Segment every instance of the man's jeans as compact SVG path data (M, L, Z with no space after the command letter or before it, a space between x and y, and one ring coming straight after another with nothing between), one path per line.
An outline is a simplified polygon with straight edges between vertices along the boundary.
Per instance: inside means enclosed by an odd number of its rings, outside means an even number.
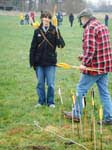
M103 110L104 120L108 121L111 120L112 120L112 103L110 95L108 89L108 74L105 74L93 76L85 74L82 74L78 85L77 84L76 95L76 103L74 107L74 116L76 117L80 117L80 115L82 115L83 104L82 103L82 97L86 95L87 92L94 83L96 83L98 87L99 92L101 101L103 106Z
M38 103L42 105L44 104L51 105L49 104L54 104L54 89L55 73L56 68L55 66L51 66L45 67L38 66L37 68L36 66L36 74L38 81L37 88L36 88L39 98ZM47 90L47 96L46 93L45 82L46 82L48 87Z

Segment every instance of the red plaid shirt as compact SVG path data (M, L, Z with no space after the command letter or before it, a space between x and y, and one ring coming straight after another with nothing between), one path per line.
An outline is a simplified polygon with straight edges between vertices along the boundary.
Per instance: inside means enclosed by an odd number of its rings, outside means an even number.
M84 27L83 40L83 55L82 64L88 67L92 67L91 68L100 70L102 72L85 71L82 73L94 75L101 74L105 73L112 72L112 51L111 47L110 42L109 32L107 27L99 22L99 21L94 18L93 18L89 20Z

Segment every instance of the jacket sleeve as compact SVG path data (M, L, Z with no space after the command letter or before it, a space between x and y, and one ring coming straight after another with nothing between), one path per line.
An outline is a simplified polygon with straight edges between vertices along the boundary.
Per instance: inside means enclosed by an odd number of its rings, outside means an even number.
M29 59L30 67L32 67L33 66L34 68L34 58L35 52L37 45L37 34L36 36L37 33L35 29L34 33L31 44L30 50Z
M83 48L84 52L83 55L82 64L86 66L91 66L91 62L93 61L94 53L95 55L96 46L96 42L95 35L96 37L95 29L93 28L89 28L86 30L85 31L83 35Z
M59 49L60 48L64 48L65 46L65 42L63 38L60 33L59 29L57 29L56 32L57 32L57 36L56 43Z

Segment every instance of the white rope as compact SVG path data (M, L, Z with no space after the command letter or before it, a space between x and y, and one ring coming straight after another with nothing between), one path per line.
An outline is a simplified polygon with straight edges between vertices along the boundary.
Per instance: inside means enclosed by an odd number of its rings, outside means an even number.
M58 137L64 140L72 142L72 143L77 145L81 147L85 150L88 150L84 145L80 144L75 141L71 140L73 139L66 138L58 134L57 134L50 129L51 130L46 130L49 132L52 134L53 134ZM41 131L45 130L39 125L39 122L35 121L34 120L34 125L37 127L41 129Z

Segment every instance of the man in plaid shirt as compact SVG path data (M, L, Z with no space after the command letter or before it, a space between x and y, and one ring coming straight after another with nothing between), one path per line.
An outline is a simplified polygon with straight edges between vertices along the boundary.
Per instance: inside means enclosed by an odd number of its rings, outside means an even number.
M112 51L111 47L110 42L109 32L107 27L99 22L93 15L91 10L89 9L84 9L83 12L82 10L78 16L78 18L80 23L83 27L84 28L83 39L82 38L83 46L82 44L83 50L83 54L80 58L82 62L80 66L80 69L82 73L81 76L79 83L77 87L76 96L76 102L74 108L74 121L80 122L80 115L82 115L83 104L82 100L85 95L87 92L93 85L95 83L97 84L103 108L104 119L102 123L105 125L112 125L112 104L111 97L108 90L108 72L112 72ZM72 114L67 112L65 112L66 119L67 118L72 119ZM97 70L99 71L97 71L87 70L87 68L91 68Z

